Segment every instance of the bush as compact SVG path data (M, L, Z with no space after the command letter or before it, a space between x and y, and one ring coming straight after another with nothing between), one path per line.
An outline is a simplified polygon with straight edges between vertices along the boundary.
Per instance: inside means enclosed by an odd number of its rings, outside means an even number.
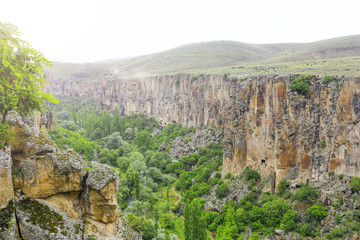
M231 74L229 73L224 73L223 76L223 80L227 80L228 76Z
M360 189L360 177L353 177L351 181L350 186L351 189L354 193L359 191Z
M309 85L308 85L310 81L311 77L312 76L308 75L306 76L300 76L291 81L293 82L292 83L290 87L290 90L295 91L300 94L306 96L308 95L309 91Z
M252 191L252 192L244 196L243 198L246 204L246 202L251 202L251 203L255 202L258 197L258 194L256 192Z
M260 179L260 175L256 170L249 168L246 171L245 176L245 180L251 182L251 183L255 183Z
M307 214L313 219L317 220L319 222L327 216L327 211L325 207L320 205L314 205L308 209L307 210Z
M191 80L191 81L195 81L199 78L195 75L196 74L192 75Z
M335 208L338 209L340 207L340 203L339 202L335 202L331 205Z
M320 143L320 148L322 149L326 147L326 141L325 140L321 140Z
M225 179L229 179L233 176L232 175L231 173L227 173L225 177Z
M322 83L324 84L328 84L333 81L334 81L334 78L331 76L327 75L322 78Z
M280 228L288 232L295 230L297 226L296 222L295 224L296 212L294 211L290 210L286 212L281 221L281 223Z
M338 228L334 228L332 233L334 237L342 238L344 234L344 229L341 227L336 227Z
M5 144L9 142L11 138L11 137L9 129L9 124L5 122L1 123L0 124L0 150L4 149L5 148Z
M314 188L307 185L303 185L299 190L295 192L294 199L300 201L309 201L317 199L319 196L319 194Z
M341 216L337 214L336 213L335 218L336 223L340 223L341 221Z
M229 188L226 183L222 183L224 184L219 185L216 191L216 193L217 197L222 198L226 197L227 196L229 192Z
M278 185L278 190L277 194L280 196L282 196L288 188L287 187L287 179L284 179L280 181Z

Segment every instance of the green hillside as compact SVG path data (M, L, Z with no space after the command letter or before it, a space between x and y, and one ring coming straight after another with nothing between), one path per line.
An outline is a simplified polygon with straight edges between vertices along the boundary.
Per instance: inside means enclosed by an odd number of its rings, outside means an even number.
M128 78L136 78L151 75L196 72L207 73L222 72L226 71L240 74L247 73L265 73L277 69L273 72L281 73L311 71L317 74L327 73L340 74L358 74L356 57L360 56L360 35L349 36L308 43L255 44L244 43L232 41L217 41L196 43L185 45L161 52L147 55L129 58L109 60L98 62L81 64L61 63L54 63L54 67L46 69L50 72L54 73L61 78L90 81L99 79L105 74L111 74Z

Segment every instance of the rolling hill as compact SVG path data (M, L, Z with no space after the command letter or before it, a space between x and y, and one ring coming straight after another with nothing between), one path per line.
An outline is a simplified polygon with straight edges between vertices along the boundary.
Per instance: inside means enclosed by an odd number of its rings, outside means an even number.
M212 72L216 69L226 69L231 66L248 65L262 65L295 62L313 61L335 59L347 58L360 56L360 35L349 36L308 43L290 43L268 44L254 44L231 41L217 41L196 43L185 45L161 52L143 56L121 59L82 64L60 63L54 63L54 67L47 69L47 71L55 74L61 78L66 78L90 81L98 79L105 74L110 74L127 78L134 78L148 75L169 74L188 72Z

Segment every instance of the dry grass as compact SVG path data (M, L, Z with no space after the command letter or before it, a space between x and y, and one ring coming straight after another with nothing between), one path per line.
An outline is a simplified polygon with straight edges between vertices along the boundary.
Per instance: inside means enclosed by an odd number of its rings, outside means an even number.
M54 63L54 67L46 70L49 72L53 72L59 77L73 80L88 81L99 80L105 74L111 74L116 76L129 77L133 78L151 75L182 73L222 73L227 72L233 74L295 73L303 73L320 75L322 74L345 75L359 75L360 45L360 35L350 36L303 44L252 44L229 41L221 41L197 43L182 46L162 52L138 57L124 59L82 64L60 63Z

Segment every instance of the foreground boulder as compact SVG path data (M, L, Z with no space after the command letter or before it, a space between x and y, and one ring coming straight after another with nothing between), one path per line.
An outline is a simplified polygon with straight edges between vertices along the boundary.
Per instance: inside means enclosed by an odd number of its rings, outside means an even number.
M140 234L133 230L120 215L117 204L118 176L108 165L97 164L86 173L85 169L90 165L83 161L80 155L71 150L61 152L44 129L42 118L38 113L31 117L23 117L12 111L7 118L10 125L11 131L14 136L10 145L6 150L0 150L0 239L52 240L61 239L122 239L137 240L142 239Z

